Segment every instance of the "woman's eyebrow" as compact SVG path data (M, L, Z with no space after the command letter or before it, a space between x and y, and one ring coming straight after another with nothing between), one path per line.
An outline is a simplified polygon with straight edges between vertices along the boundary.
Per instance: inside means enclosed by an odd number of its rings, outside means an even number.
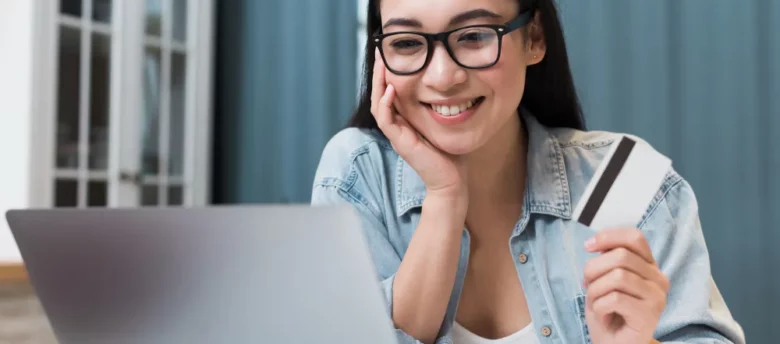
M450 20L449 26L454 26L475 19L485 18L494 19L498 19L503 18L498 14L485 9L476 9L474 10L468 11L457 15Z
M454 26L474 19L485 18L495 19L496 18L501 18L500 15L485 9L476 9L461 13L453 17L449 22L449 26ZM422 26L421 22L415 19L405 18L391 18L383 25L383 29L393 26L411 27L416 28L421 28Z

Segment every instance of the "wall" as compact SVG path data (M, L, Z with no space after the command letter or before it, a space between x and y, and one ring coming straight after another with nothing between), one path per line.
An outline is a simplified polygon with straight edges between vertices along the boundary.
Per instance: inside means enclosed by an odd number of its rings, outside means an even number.
M644 138L673 159L675 168L691 183L698 198L701 219L710 254L713 274L732 312L745 328L749 343L775 343L780 334L774 314L780 307L780 274L776 273L780 264L780 231L775 228L780 219L780 182L777 178L780 160L780 51L780 2L764 0L733 1L729 0L643 1L581 0L559 0L574 75L590 128L634 133Z
M34 1L26 0L3 0L0 4L0 46L2 50L0 57L0 101L2 107L0 114L0 210L2 217L0 224L0 264L10 262L20 262L21 258L5 221L5 211L11 208L19 208L28 207L29 200L30 163L29 159L32 129L32 97L33 61L33 15Z

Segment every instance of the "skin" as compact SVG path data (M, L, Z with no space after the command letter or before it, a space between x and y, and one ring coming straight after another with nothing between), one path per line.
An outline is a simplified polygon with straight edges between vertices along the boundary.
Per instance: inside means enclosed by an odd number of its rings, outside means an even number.
M374 68L372 111L380 128L400 155L421 177L427 188L420 222L394 279L393 320L397 327L426 343L433 343L439 331L454 284L463 227L467 227L472 237L470 260L456 319L462 325L480 336L493 339L508 336L529 324L532 320L507 242L514 226L521 215L525 181L527 144L517 111L524 89L526 68L544 59L544 40L530 41L518 30L504 37L501 59L494 67L481 70L464 69L454 62L440 43L436 44L430 64L418 74L402 76L389 73L379 57ZM588 289L586 319L594 343L654 343L652 336L666 302L669 283L658 268L643 234L634 228L600 232L586 249L603 254L589 262L585 269L585 283ZM415 19L421 27L394 25L385 27L384 32L413 31L434 33L473 24L502 24L514 18L518 11L518 3L514 0L382 0L380 8L383 25L394 18ZM486 99L467 121L453 125L443 125L434 120L425 103L472 99L481 96ZM459 14L476 9L484 9L501 16L497 18L478 18L452 26L449 21ZM542 37L537 17L528 27L532 37Z

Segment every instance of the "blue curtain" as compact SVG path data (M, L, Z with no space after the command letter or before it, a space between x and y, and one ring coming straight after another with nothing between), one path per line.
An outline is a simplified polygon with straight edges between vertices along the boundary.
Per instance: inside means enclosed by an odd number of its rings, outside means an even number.
M642 137L673 159L675 167L693 185L698 197L703 228L710 251L713 274L733 313L745 328L750 343L774 343L780 336L780 327L774 317L780 306L780 233L780 183L777 177L780 166L780 116L780 2L772 0L586 0L559 0L573 70L590 128L634 133ZM323 145L344 124L356 103L356 0L233 0L219 2L219 31L217 53L217 86L214 195L216 203L272 203L307 202L312 178Z
M214 203L275 203L308 202L314 173L322 150L328 139L345 125L356 103L356 2L352 0L290 0L278 1L256 0L219 1L215 116Z
M710 252L713 274L733 313L744 327L750 343L776 343L780 337L780 327L775 315L780 306L780 208L780 139L777 134L780 130L780 2L772 0L748 0L736 2L731 0L629 0L559 0L573 70L590 128L638 134L673 159L675 167L692 185L699 201L701 220Z

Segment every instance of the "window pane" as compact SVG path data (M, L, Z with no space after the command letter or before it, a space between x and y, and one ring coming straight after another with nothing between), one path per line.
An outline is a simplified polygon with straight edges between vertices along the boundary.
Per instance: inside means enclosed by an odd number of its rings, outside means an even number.
M169 174L175 176L181 176L183 173L184 161L184 150L186 126L185 117L186 79L186 56L175 52L172 56L171 77L171 93L170 124L169 149L170 149L169 160Z
M144 87L144 118L142 128L143 151L142 152L142 170L144 174L151 174L156 175L159 171L159 129L160 97L161 57L159 48L147 47L145 52L143 73Z
M141 190L141 206L158 205L158 189L157 185L144 185Z
M54 188L55 200L54 207L77 207L78 191L78 184L76 180L56 180Z
M107 187L106 182L100 181L90 181L88 184L88 206L93 207L105 207L107 204Z
M146 0L146 34L156 36L161 36L162 9L161 0Z
M93 20L102 22L107 23L111 23L112 5L112 0L93 0Z
M168 200L168 204L171 205L183 205L183 190L182 186L171 186L170 188L169 186Z
M173 38L174 40L183 42L186 41L187 25L187 4L188 0L173 0Z
M58 92L57 96L58 102L57 117L56 166L63 168L78 168L79 154L78 146L80 130L79 124L80 72L80 30L61 26L60 30L58 78Z
M108 162L109 104L110 100L110 73L111 51L111 41L110 37L98 33L94 33L92 39L91 79L90 90L90 99L89 168L96 170L106 170Z
M82 0L60 0L60 11L62 14L66 14L80 17L82 12Z

